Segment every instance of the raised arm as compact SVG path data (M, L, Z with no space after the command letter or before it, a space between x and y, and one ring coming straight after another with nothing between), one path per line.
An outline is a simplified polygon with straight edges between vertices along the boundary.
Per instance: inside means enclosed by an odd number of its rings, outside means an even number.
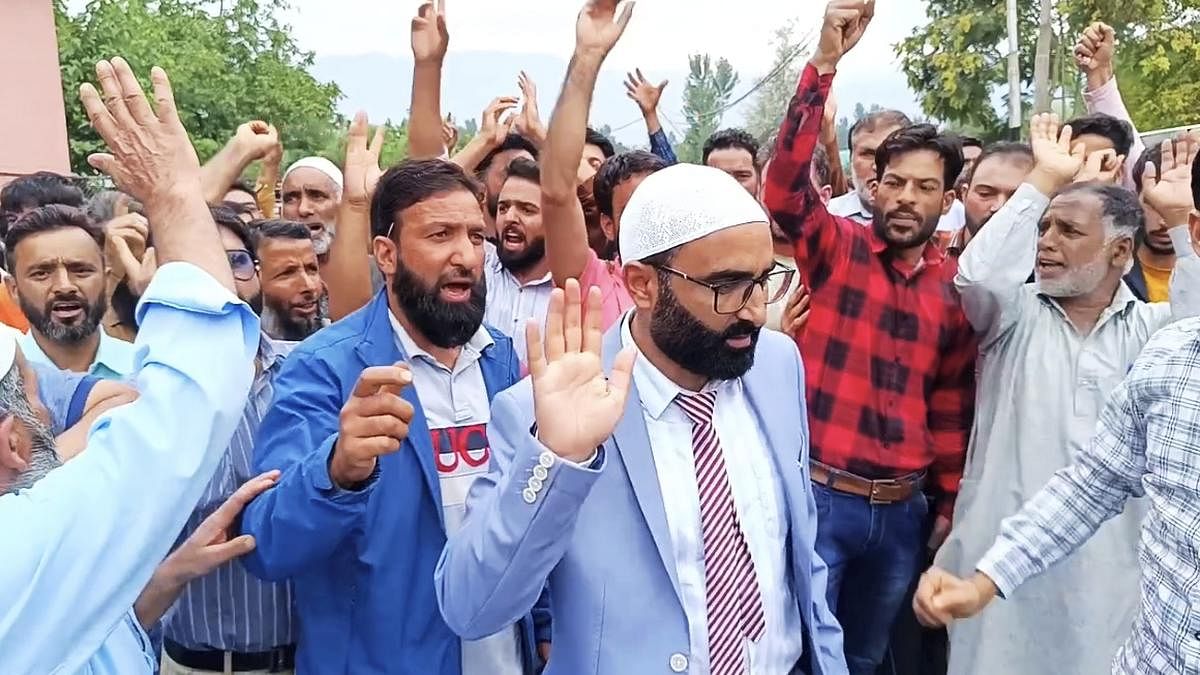
M262 121L250 121L239 126L235 134L218 153L202 166L200 176L205 202L212 205L220 204L231 186L238 180L248 166L256 160L263 159L272 153L279 143L278 131L271 125Z
M21 545L8 552L0 574L0 647L6 672L78 672L125 617L158 564L163 559L207 483L240 418L253 374L252 361L260 339L257 317L234 295L232 273L200 190L199 163L177 115L165 73L157 68L151 73L157 105L152 109L127 63L102 61L95 68L105 97L87 83L80 90L90 120L113 153L90 156L88 161L143 204L163 265L139 304L139 365L134 382L142 397L101 416L88 438L86 451L24 491L0 497L0 528ZM45 640L45 626L54 626L56 640Z
M515 122L515 117L504 118L506 113L516 107L518 100L513 97L497 97L491 101L482 114L479 130L465 146L451 158L451 162L457 164L467 173L474 174L485 158L494 150L502 145Z
M850 188L847 181L843 164L840 158L840 150L837 138L837 118L838 106L834 96L831 91L825 102L823 114L820 142L824 147L829 158L830 174L830 185L834 196L845 194Z
M1135 162L1143 154L1145 147L1121 96L1115 76L1113 61L1115 53L1115 31L1106 24L1097 22L1085 29L1074 49L1074 56L1077 67L1084 73L1087 85L1084 94L1084 101L1089 113L1102 113L1129 123L1133 136L1133 143L1127 156L1124 168L1123 184L1129 189L1136 190L1133 174Z
M440 102L442 71L449 40L446 23L445 0L434 0L422 4L411 24L411 38L414 63L412 98L408 131L408 157L414 159L436 158L443 155L442 120Z
M366 114L360 111L351 123L347 136L346 158L343 167L343 196L338 208L337 221L338 230L329 251L329 261L322 273L328 290L330 319L337 321L368 303L372 296L370 266L374 263L369 253L371 247L370 206L375 187L382 173L378 162L384 139L384 126L377 127L372 141L368 145L369 127Z
M810 170L813 154L821 132L824 106L838 62L861 38L874 13L874 0L832 0L827 8L817 51L803 72L780 129L774 156L767 174L764 201L775 222L795 244L798 267L805 271L832 264L849 254L851 238L860 235L861 227L847 222L840 222L829 214L811 181ZM806 279L816 290L820 285L821 279Z
M649 82L638 68L632 73L627 73L625 84L627 96L637 103L645 122L651 152L661 158L669 165L677 164L678 160L660 123L657 110L662 94L669 81L665 80L656 85Z
M1176 262L1169 286L1169 297L1173 319L1179 319L1200 315L1200 261L1190 237L1189 222L1196 218L1193 190L1193 172L1200 149L1200 136L1189 134L1162 143L1161 150L1161 167L1156 167L1151 163L1147 164L1143 176L1143 200L1165 219L1176 252Z
M1070 126L1060 128L1056 114L1038 114L1031 121L1031 141L1035 157L1035 168L1009 201L974 235L959 260L955 283L960 293L963 309L972 326L981 337L984 349L1016 322L1020 308L1020 293L1034 267L1039 220L1049 204L1050 198L1058 189L1070 182L1083 165L1082 144L1072 148Z
M633 5L628 3L620 17L615 16L617 0L589 0L579 14L576 27L576 44L559 99L552 116L548 133L547 147L542 159L542 203L547 255L555 282L561 286L570 278L580 278L591 258L583 210L577 195L579 165L582 158L588 117L597 77L601 65L622 34L631 16Z

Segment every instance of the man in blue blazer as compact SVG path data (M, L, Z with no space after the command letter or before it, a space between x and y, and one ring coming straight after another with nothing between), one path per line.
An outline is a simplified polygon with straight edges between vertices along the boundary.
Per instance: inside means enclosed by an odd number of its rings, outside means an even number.
M507 336L483 326L483 221L479 185L451 163L431 160L405 162L382 175L370 207L374 254L388 284L367 306L311 337L296 348L277 379L275 403L264 419L256 445L256 466L283 470L277 487L254 502L243 514L242 531L255 536L257 547L244 563L253 573L270 580L293 579L298 626L297 672L302 674L529 675L539 668L529 610L486 636L461 641L439 615L432 581L435 565L448 535L461 525L468 485L487 470L490 454L486 436L491 398L518 380L520 365ZM548 640L548 622L543 620L544 640Z
M776 266L767 218L760 205L723 171L679 164L646 177L627 205L619 238L625 278L636 308L601 337L599 290L592 288L582 309L574 280L552 297L544 350L533 326L528 331L530 379L496 397L490 429L493 470L471 488L467 524L447 545L435 577L442 612L450 626L466 639L488 634L528 612L548 582L555 637L546 673L557 675L693 674L845 675L841 630L826 603L826 567L815 553L816 510L809 482L803 368L795 345L783 334L762 330L767 306L785 293L794 270Z

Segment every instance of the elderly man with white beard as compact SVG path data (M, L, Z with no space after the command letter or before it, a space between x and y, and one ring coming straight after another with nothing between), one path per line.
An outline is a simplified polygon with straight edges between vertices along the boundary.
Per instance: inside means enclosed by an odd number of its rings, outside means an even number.
M1178 258L1168 303L1143 303L1121 279L1132 259L1135 235L1143 226L1143 210L1133 192L1107 182L1121 166L1098 153L1088 157L1054 115L1038 115L1030 125L1036 166L1013 196L970 241L960 259L956 281L966 315L981 337L976 417L950 536L936 558L936 565L956 576L969 577L996 537L1001 524L1087 446L1106 399L1125 376L1152 334L1175 319L1200 314L1200 261L1192 247L1187 226L1193 207L1190 186L1194 143L1165 144L1161 166L1148 168L1142 198L1166 219ZM980 617L950 627L950 675L997 675L1044 672L1050 663L1062 675L1091 675L1108 671L1110 660L1129 633L1139 602L1138 540L1146 502L1134 499L1075 556L1028 583ZM1032 269L1037 282L1025 284Z
M138 308L138 359L133 382L142 395L137 401L103 413L93 426L83 452L61 467L50 432L32 411L28 372L12 342L0 342L0 459L0 528L8 542L0 572L0 653L5 673L86 673L93 675L152 673L156 661L132 608L167 553L214 470L241 416L254 372L252 363L259 343L259 324L253 312L236 297L231 269L201 192L197 156L179 119L166 73L156 67L151 74L156 105L152 107L125 60L98 62L96 72L103 94L87 83L80 91L89 119L112 153L89 156L89 162L144 205L160 265Z

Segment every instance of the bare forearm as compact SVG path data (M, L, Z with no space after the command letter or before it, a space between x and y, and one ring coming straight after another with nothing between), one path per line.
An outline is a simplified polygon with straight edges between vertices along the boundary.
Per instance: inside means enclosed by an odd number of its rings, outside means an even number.
M830 172L830 185L832 189L832 196L838 196L846 193L850 190L848 183L840 156L840 151L835 134L832 138L826 138L822 141L826 151L829 160Z
M467 173L474 173L482 161L495 147L490 141L477 134L457 153L451 158L451 162L458 165Z
M186 262L199 267L236 295L231 269L207 204L203 201L199 184L191 186L176 186L170 193L159 195L144 205L154 243L159 268L171 262Z
M155 572L150 581L134 603L134 610L136 618L143 629L149 631L167 611L182 592L184 585L171 578L173 576L165 570L169 563L164 562Z
M442 118L440 108L440 95L442 71L442 63L438 61L418 61L414 67L413 89L409 128L409 158L414 159L425 159L438 157L443 154L442 139Z
M371 243L369 214L361 209L344 206L338 212L338 234L331 245L327 263L323 266L322 275L328 289L330 320L336 321L357 310L369 302L372 295L370 271L371 259L369 253Z
M231 185L236 182L249 164L253 161L243 149L236 139L231 139L221 150L202 166L200 171L202 191L206 203L215 205L222 202Z
M648 112L644 112L644 119L646 126L648 135L652 136L662 130L662 127L656 109Z

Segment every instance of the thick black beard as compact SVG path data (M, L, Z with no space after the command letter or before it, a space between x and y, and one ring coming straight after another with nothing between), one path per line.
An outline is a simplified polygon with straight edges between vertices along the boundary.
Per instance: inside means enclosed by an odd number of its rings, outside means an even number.
M323 327L323 318L319 311L315 316L304 319L297 319L292 317L286 307L278 307L266 301L266 312L260 312L269 335L279 340L291 342L299 342L305 340Z
M405 315L425 338L438 347L445 349L460 347L468 342L482 325L486 298L486 286L483 277L472 287L470 301L463 303L450 303L442 301L438 296L443 286L448 282L458 281L462 275L445 280L441 279L431 288L408 269L397 257L397 268L391 282L391 290Z
M504 268L515 275L522 274L542 261L545 257L545 237L538 237L528 243L523 250L511 252L498 243L496 249L497 255ZM502 242L502 237L497 238Z
M107 309L107 299L102 295L93 305L81 293L68 296L53 296L47 300L43 307L39 308L26 301L24 296L20 297L19 305L32 326L40 333L54 343L65 345L77 345L96 332ZM51 306L56 302L66 300L76 301L82 304L85 311L83 319L79 323L69 326L54 321L51 312Z
M935 232L941 217L940 213L925 219L923 227L910 239L897 239L889 235L886 225L886 217L881 208L876 206L872 208L873 219L872 228L877 237L892 247L904 249L913 248L923 245L929 241ZM917 215L914 211L912 215Z
M748 321L738 321L719 333L708 328L680 304L664 278L661 283L657 303L650 319L650 334L656 346L670 359L688 371L714 380L727 380L741 377L752 367L761 328ZM730 348L724 341L729 338L745 336L751 335L751 347L743 349Z

